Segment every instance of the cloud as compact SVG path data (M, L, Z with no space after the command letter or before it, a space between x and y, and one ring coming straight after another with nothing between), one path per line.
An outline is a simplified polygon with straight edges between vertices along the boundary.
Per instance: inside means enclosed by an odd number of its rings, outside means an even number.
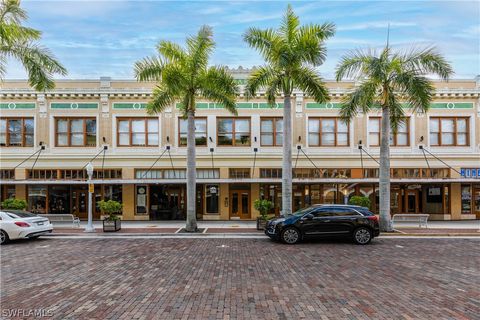
M391 28L395 28L416 27L418 23L410 22L396 22L380 21L376 21L374 22L369 22L347 25L342 25L337 28L338 31L351 31L355 30L376 29L387 29L389 24Z

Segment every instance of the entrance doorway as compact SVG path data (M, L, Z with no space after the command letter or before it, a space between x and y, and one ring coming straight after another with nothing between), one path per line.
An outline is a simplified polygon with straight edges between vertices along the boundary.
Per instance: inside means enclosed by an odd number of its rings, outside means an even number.
M237 190L230 190L230 219L251 219L250 202L250 189L239 189Z
M85 219L88 218L88 191L87 187L83 186L78 186L80 187L76 187L72 188L71 200L72 206L72 212L73 214L81 219ZM94 204L92 204L92 208L96 208ZM92 196L92 201L94 201L93 197Z
M477 219L480 219L480 185L474 185L473 194L473 209Z
M405 192L404 205L404 209L405 213L419 213L419 191L417 190L410 190L406 189Z
M149 210L150 220L175 220L184 219L184 198L185 189L183 186L175 185L149 185Z

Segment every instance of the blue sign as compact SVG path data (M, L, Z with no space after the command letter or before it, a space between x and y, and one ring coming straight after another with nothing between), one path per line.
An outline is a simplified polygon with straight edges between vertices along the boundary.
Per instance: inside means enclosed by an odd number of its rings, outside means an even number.
M461 176L468 178L480 178L480 168L461 168L460 172Z

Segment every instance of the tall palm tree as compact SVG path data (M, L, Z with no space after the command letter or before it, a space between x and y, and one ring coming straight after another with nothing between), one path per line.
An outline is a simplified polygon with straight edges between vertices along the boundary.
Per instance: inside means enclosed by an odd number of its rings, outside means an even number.
M253 48L259 51L265 60L266 64L253 71L247 82L246 89L246 97L252 97L261 88L265 89L268 103L273 107L276 97L280 94L284 94L283 125L284 134L283 147L282 184L282 214L287 215L291 214L292 208L292 118L291 99L294 88L300 89L320 103L328 101L328 91L322 79L314 68L323 63L326 57L326 49L324 43L326 39L334 35L335 27L333 23L325 23L321 25L313 24L300 26L299 17L293 12L292 7L288 5L286 12L278 29L271 28L264 30L253 28L248 29L244 36L244 40Z
M356 79L359 83L344 99L340 113L343 119L348 123L360 111L366 114L373 108L380 107L382 112L381 131L379 186L380 192L380 227L382 231L393 231L390 215L390 142L391 128L395 133L399 125L405 121L405 113L401 103L405 101L412 112L428 112L434 93L434 87L431 81L425 76L434 74L439 76L442 80L447 80L453 73L452 66L432 47L421 49L416 48L403 52L393 52L388 45L381 52L356 50L349 53L342 58L336 69L336 80L340 81L345 78Z
M236 95L236 85L232 76L224 66L208 66L208 62L215 45L212 30L209 26L202 26L196 36L188 37L186 41L186 48L169 41L160 41L157 47L159 56L149 57L135 63L135 75L138 81L158 81L153 93L152 101L148 103L147 108L148 113L158 113L171 106L177 101L181 102L180 107L183 117L187 119L187 204L186 231L191 232L197 231L197 225L195 209L196 178L195 139L195 126L194 121L197 99L201 98L222 104L224 108L232 113L237 114L235 101Z
M26 11L20 8L20 0L1 0L0 5L0 81L5 78L7 58L13 58L19 60L27 71L30 86L39 91L43 91L49 89L53 89L55 85L53 78L54 74L66 75L67 71L54 57L48 49L37 44L36 41L41 38L41 32L37 30L20 25L28 18Z

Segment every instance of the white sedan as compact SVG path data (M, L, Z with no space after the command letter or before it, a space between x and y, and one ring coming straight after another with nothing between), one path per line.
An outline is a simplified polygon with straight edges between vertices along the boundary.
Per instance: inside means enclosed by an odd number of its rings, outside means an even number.
M37 238L41 235L47 234L52 232L53 226L47 218L40 217L34 214L26 212L14 210L2 210L0 213L0 240L2 245L6 243L10 240L32 238Z

